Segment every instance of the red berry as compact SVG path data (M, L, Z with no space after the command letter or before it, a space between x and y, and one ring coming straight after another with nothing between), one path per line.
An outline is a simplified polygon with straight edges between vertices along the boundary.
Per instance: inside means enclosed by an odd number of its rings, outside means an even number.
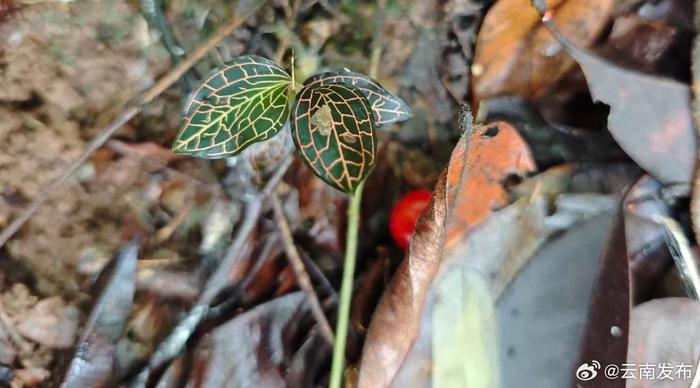
M390 215L389 226L391 234L397 245L404 249L409 248L410 238L420 216L429 203L431 198L432 192L425 189L416 189L405 194L395 205Z

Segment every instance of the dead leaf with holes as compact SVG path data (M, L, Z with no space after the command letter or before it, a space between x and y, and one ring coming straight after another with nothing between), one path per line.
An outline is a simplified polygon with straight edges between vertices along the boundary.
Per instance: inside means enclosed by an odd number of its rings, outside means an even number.
M403 261L389 286L385 291L374 314L368 332L360 368L359 387L386 387L390 384L417 337L420 326L420 315L429 289L441 263L444 251L457 242L475 226L485 220L496 210L508 204L508 199L502 186L505 179L510 176L523 176L535 170L535 166L527 146L512 126L503 121L465 132L452 154L450 161L434 190L432 202L423 214L416 227L407 258Z
M575 66L575 61L564 51L562 46L557 40L540 22L540 14L531 4L531 0L498 0L487 14L477 39L474 63L472 67L473 83L473 94L476 100L480 100L499 95L520 95L524 97L532 97L541 92ZM565 35L570 37L578 46L587 47L605 30L615 2L608 0L546 0L548 8L556 10L555 20Z

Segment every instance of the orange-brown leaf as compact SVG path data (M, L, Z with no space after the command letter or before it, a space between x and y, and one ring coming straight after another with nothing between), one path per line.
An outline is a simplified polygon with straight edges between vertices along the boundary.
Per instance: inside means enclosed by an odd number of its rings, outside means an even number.
M450 247L473 227L487 218L494 210L505 206L508 202L507 194L504 189L504 183L513 176L521 176L535 170L535 165L529 149L514 127L504 121L478 128L472 135L468 142L461 141L453 151L447 181L448 203L454 204L449 220L446 245Z
M490 10L485 18L477 39L473 72L474 77L473 90L475 98L479 100L498 95L513 94L529 97L537 94L562 76L575 65L574 60L567 54L554 36L541 25L539 12L531 5L531 0L498 0ZM547 0L548 9L555 10L555 21L564 34L581 47L589 46L605 28L614 3L610 0Z
M389 385L417 337L421 313L428 290L443 258L443 251L451 246L448 239L457 240L470 232L472 228L483 221L497 208L508 204L502 183L510 174L523 175L534 170L535 166L527 146L512 126L502 121L465 133L453 152L451 159L434 190L432 201L418 222L410 246L408 256L401 264L375 310L368 332L360 368L359 387L385 387Z

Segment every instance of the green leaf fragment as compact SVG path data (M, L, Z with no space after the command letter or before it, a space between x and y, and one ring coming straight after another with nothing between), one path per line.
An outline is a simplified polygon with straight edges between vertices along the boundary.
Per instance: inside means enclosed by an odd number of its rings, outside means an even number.
M291 85L291 78L280 66L268 59L257 56L241 56L210 72L193 92L185 106L179 134L173 146L173 152L208 158L221 158L234 156L253 143L268 139L277 134L287 121L289 114L289 103L288 90Z
M300 91L292 108L291 130L294 143L304 161L320 178L333 187L344 192L352 193L370 172L375 162L377 143L375 125L370 104L359 89L348 84L334 83L322 86L305 87Z
M319 74L310 78L305 82L305 86L313 87L335 83L342 83L350 85L360 90L369 102L374 113L375 123L378 128L385 127L394 123L406 120L412 116L412 112L409 106L399 97L383 88L377 81L366 75L348 71L340 72L328 72Z

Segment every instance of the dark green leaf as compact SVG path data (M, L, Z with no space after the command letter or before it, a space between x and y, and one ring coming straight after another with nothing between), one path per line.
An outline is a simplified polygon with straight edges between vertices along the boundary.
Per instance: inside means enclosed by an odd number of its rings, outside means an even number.
M412 116L412 112L408 105L399 97L383 88L377 81L363 74L347 71L341 72L330 72L322 73L310 78L305 82L305 86L312 86L327 85L333 83L343 83L352 85L360 90L370 103L375 116L375 123L378 128L384 127L394 123L406 120Z
M353 192L356 188L369 173L375 162L376 147L377 139L370 104L359 89L347 84L333 83L324 86L304 87L298 95L292 110L291 129L294 142L304 161L318 176L333 187L345 192Z
M192 94L184 110L180 132L173 146L173 152L209 158L221 158L235 155L251 144L268 139L273 136L283 127L289 116L288 91L291 84L291 77L279 66L270 60L259 56L244 56L235 59L212 71Z

